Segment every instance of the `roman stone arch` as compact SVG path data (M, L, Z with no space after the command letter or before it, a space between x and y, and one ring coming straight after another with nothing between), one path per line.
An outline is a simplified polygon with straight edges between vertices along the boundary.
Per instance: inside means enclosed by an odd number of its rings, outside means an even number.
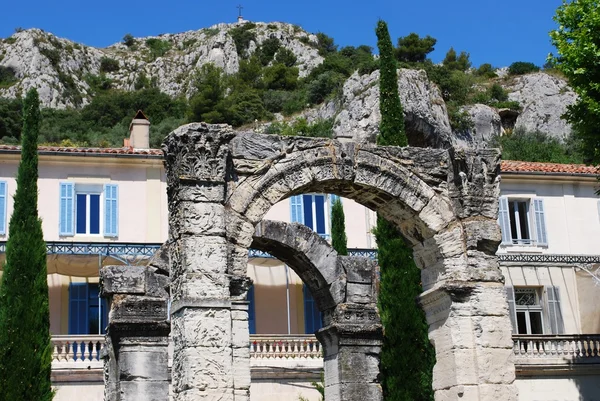
M338 255L328 242L309 228L297 223L290 224L276 221L263 220L258 224L253 238L252 247L269 253L284 262L296 272L311 291L319 309L323 313L324 327L315 334L323 346L326 393L326 399L353 400L360 401L365 400L382 401L382 391L379 381L379 358L383 337L383 331L377 307L377 294L378 274L377 263L369 258Z
M500 241L499 227L496 222L499 187L499 153L493 150L446 150L368 146L325 139L283 137L233 132L228 126L194 123L179 128L169 135L164 146L168 188L170 221L171 318L174 347L172 378L174 401L213 398L239 401L249 399L250 375L246 292L250 284L246 274L248 250L254 239L256 227L273 204L292 195L310 192L327 192L350 198L380 213L396 224L414 251L415 260L421 269L424 291L420 299L427 316L430 338L436 349L434 387L436 400L516 400L509 319L506 298L495 252ZM326 348L325 362L337 367L341 358L348 367L357 353L340 355L341 346L369 346L367 339L352 335L365 318L365 313L338 305L325 318L329 333L319 335ZM360 385L341 382L337 373L326 379L326 401L355 399L350 396ZM376 365L378 352L374 342L369 363Z

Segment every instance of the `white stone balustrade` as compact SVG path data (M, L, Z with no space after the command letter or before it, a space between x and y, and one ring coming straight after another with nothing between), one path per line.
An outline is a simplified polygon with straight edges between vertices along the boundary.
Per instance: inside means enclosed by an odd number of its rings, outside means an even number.
M600 363L600 335L513 335L513 350L515 357L515 363L518 365L541 364L554 364L563 362L568 364L579 363Z
M100 358L100 352L104 345L105 339L103 335L82 335L78 336L68 335L54 335L51 340L53 349L52 358L52 365L53 369L77 368L84 368L88 369L95 368L102 368L103 362Z
M252 335L250 338L250 357L256 359L281 358L289 359L294 358L322 358L321 346L314 335L295 335L291 336L285 335Z

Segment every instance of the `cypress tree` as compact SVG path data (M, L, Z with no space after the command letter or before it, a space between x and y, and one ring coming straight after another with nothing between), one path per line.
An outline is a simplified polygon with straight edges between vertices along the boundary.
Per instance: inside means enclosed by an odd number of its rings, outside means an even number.
M412 249L406 245L397 227L378 215L375 233L378 249L378 259L381 276L379 298L379 308L384 329L384 341L381 357L382 383L385 401L433 401L432 378L432 371L435 360L435 353L428 337L428 329L424 313L416 301L421 291L420 270L414 263ZM386 22L379 20L376 31L380 56L380 107L382 117L377 145L398 146L407 146L407 140L404 130L403 113L398 93L397 74L397 67Z
M51 356L52 352L49 328L49 309L46 258L46 247L37 208L38 190L37 186L38 166L37 141L40 123L39 97L36 89L31 89L24 100L21 160L18 169L16 193L14 197L14 210L9 223L9 236L6 247L6 258L0 288L0 400L48 401L54 398L50 379L51 371Z
M347 244L347 237L345 231L345 218L342 204L340 198L336 198L332 206L331 217L332 225L331 230L332 234L332 246L336 251L340 255L348 255Z
M380 111L381 115L380 132L377 138L377 144L387 146L407 146L408 142L404 128L404 116L399 96L398 87L397 62L394 56L394 51L388 30L387 25L383 20L379 20L376 29L377 41L380 57L380 80L379 84L380 94Z

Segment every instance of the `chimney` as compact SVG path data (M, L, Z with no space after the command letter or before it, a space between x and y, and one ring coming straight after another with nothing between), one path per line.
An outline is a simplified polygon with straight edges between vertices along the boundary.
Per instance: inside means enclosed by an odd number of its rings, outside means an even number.
M125 139L124 143L126 147L132 147L136 149L149 149L149 134L150 122L140 109L136 114L129 127L130 135L129 140Z

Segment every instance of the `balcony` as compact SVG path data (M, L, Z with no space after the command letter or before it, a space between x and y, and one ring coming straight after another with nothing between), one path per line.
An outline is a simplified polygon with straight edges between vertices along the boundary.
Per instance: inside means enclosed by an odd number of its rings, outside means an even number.
M513 350L517 374L541 369L550 370L598 369L600 365L600 335L513 335ZM321 343L312 335L250 335L250 349L252 378L280 377L290 375L305 377L314 377L323 368ZM100 356L104 341L104 336L80 336L58 335L52 337L53 354L52 361L53 371L92 370L101 371L103 364Z
M513 349L517 374L533 374L541 370L550 371L571 371L576 369L582 371L593 370L597 371L600 366L600 334L580 335L513 335Z
M314 335L252 335L250 339L250 349L252 376L257 379L262 378L293 376L297 378L303 377L317 380L323 366L321 345ZM79 371L100 374L103 367L103 361L101 357L101 350L104 345L104 336L93 335L85 336L57 335L52 337L52 343L53 351L52 360L53 378L64 377L68 371L72 373ZM171 354L168 362L171 364Z

